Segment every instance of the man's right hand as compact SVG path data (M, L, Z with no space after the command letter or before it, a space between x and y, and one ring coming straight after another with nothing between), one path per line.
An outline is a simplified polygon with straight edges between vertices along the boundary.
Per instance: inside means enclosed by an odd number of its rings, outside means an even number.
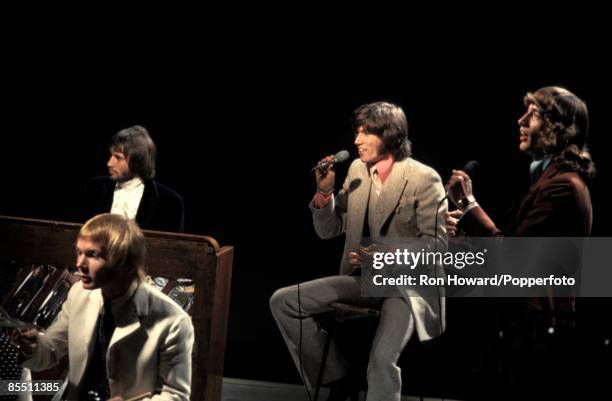
M452 237L457 236L457 227L460 219L463 214L462 210L457 209L450 212L446 212L444 215L445 224L448 236Z
M318 191L326 194L330 193L334 190L335 184L335 173L333 169L333 164L330 163L333 161L333 155L329 155L321 160L320 162L329 162L330 164L326 171L323 174L319 169L315 169L315 173L316 177Z
M26 355L32 354L37 348L39 339L38 340L39 332L34 328L23 331L15 329L11 331L10 337L11 343L16 350Z

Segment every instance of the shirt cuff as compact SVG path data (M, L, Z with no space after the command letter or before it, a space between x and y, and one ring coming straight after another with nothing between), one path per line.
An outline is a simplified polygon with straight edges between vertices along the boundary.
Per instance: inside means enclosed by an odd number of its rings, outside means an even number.
M480 205L478 203L477 201L473 201L475 202L470 202L467 207L463 210L463 214L462 214L461 218L467 214L470 210Z
M325 207L331 201L333 194L325 195L319 192L317 192L313 200L313 205L316 209L320 209Z

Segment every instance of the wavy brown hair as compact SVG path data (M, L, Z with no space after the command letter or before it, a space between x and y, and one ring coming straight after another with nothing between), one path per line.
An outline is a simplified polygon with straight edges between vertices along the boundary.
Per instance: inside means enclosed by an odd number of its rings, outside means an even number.
M355 133L361 125L368 133L372 133L380 137L384 145L384 151L392 154L395 160L399 161L411 155L411 143L408 138L408 123L404 111L398 106L394 104L386 102L375 102L360 106L353 112L352 121L352 125Z
M144 180L150 179L154 178L157 153L156 146L146 129L138 124L120 131L111 138L109 146L111 150L121 152L128 158L130 171Z
M585 178L593 178L596 172L595 167L587 146L587 140L589 128L589 118L586 103L567 89L561 87L549 86L527 94L524 99L525 106L534 104L543 118L544 126L539 139L545 154L552 157L555 164L561 170L577 172Z

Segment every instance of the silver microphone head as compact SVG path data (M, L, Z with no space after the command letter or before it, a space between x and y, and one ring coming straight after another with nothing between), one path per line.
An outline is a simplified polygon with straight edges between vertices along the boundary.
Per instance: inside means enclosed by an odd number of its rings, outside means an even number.
M335 160L334 163L344 162L348 159L350 155L348 151L346 150L340 150L334 157Z
M341 150L334 155L331 161L324 161L317 163L317 164L311 171L317 170L323 173L326 172L329 167L330 166L336 163L343 162L347 160L350 156L349 152L346 150Z

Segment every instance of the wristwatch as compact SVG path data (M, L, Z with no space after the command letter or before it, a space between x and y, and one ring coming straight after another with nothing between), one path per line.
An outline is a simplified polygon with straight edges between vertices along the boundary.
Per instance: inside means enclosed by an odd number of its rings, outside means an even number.
M472 195L468 195L468 196L463 198L459 200L458 201L459 206L462 210L466 208L469 204L475 202L476 200L474 196Z

